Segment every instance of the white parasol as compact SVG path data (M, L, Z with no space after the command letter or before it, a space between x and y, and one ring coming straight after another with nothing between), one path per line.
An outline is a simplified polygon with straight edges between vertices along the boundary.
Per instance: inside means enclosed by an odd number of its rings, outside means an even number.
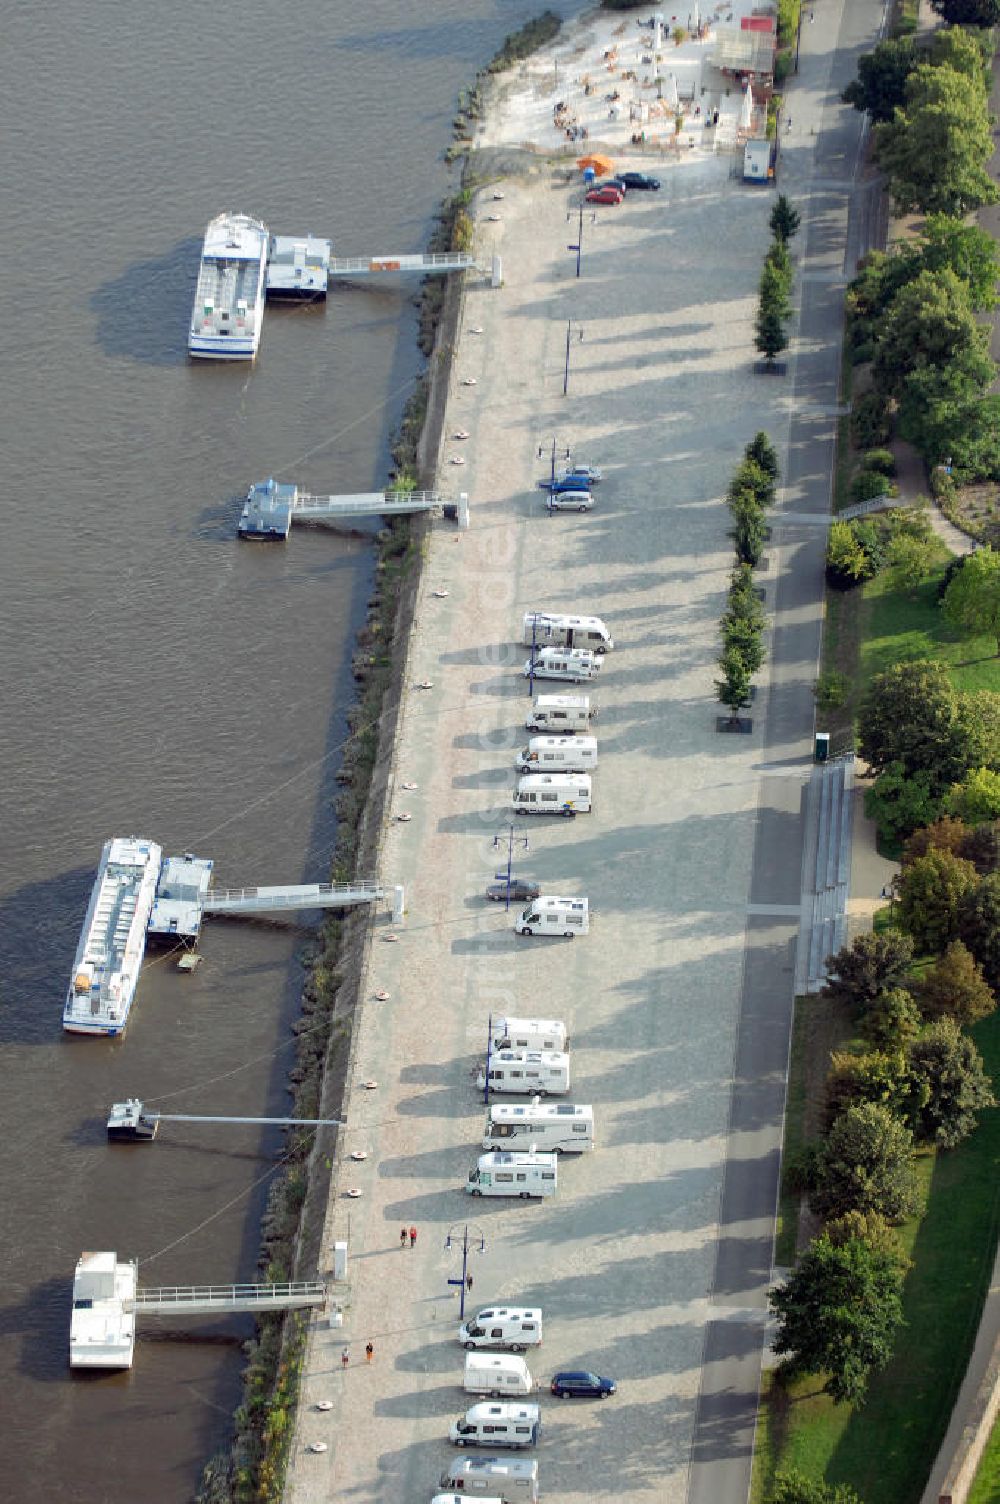
M740 117L740 125L742 129L749 131L752 127L753 111L753 99L751 85L748 83L744 94Z

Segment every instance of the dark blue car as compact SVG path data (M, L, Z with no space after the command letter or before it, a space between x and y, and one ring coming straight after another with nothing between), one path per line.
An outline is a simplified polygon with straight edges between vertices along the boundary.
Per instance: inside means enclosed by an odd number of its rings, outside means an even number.
M550 1387L552 1395L563 1398L583 1397L605 1399L616 1392L617 1386L615 1380L587 1371L560 1371L553 1376Z
M587 474L567 473L552 480L546 480L540 483L541 488L553 493L576 491L590 491L592 482Z

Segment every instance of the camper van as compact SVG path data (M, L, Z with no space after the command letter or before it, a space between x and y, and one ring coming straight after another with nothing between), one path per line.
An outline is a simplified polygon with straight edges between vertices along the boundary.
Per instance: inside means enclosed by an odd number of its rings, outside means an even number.
M536 1444L541 1425L539 1405L533 1404L521 1404L509 1401L479 1403L470 1407L463 1417L452 1423L448 1437L456 1447L481 1446L513 1448L526 1448Z
M562 1020L496 1017L491 1018L490 1028L494 1049L555 1051L565 1052L568 1048L569 1040L565 1024Z
M463 1384L466 1392L508 1398L531 1394L534 1386L531 1374L524 1359L514 1355L486 1352L472 1352L466 1355Z
M544 735L531 738L526 746L518 753L515 764L517 771L523 773L559 772L584 773L596 768L598 761L597 743L595 737L588 735L576 736Z
M588 774L555 774L529 774L519 779L516 791L512 797L512 805L516 814L555 815L570 817L578 813L590 812L592 808L592 780Z
M490 1055L488 1080L491 1093L531 1094L541 1096L566 1094L570 1088L569 1055L563 1052L508 1050L493 1050ZM480 1067L476 1084L478 1090L483 1090L488 1082L484 1067Z
M490 1106L482 1141L483 1148L515 1147L566 1153L586 1152L594 1148L594 1118L592 1106L561 1103L543 1104L537 1096L530 1105L498 1104Z
M485 1496L499 1497L506 1504L535 1504L539 1497L538 1486L538 1465L536 1460L484 1457L468 1457L456 1460L440 1477L440 1487L466 1497L481 1498Z
M579 682L595 678L600 671L602 659L590 650L549 647L542 647L524 664L523 677L541 679L545 678L567 680Z
M515 922L514 928L516 933L522 935L533 935L537 934L570 938L577 934L589 933L589 901L585 898L542 896L528 904Z
M468 1351L483 1348L507 1349L514 1352L523 1351L526 1347L540 1344L543 1336L542 1312L540 1308L492 1307L479 1312L477 1316L460 1327L458 1337Z
M517 1196L522 1199L544 1198L556 1193L558 1157L553 1154L536 1154L531 1151L521 1152L494 1151L480 1156L475 1170L469 1172L466 1191L474 1196L505 1197Z
M540 694L535 700L525 723L525 729L563 735L589 731L591 720L596 719L597 711L591 705L589 696L584 694Z
M597 616L582 616L542 612L528 612L523 616L522 641L525 646L537 648L545 646L564 646L569 648L588 649L600 654L613 649L614 643L610 633L604 622Z

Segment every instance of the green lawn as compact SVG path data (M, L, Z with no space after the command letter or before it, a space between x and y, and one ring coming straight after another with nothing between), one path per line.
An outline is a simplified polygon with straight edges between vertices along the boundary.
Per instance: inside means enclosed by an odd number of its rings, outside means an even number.
M1000 1111L986 1113L977 1132L955 1152L921 1156L919 1170L927 1198L923 1215L899 1230L914 1263L904 1289L905 1321L891 1366L873 1381L866 1406L856 1411L836 1406L821 1393L818 1379L806 1379L787 1389L769 1384L759 1435L757 1489L766 1493L766 1482L777 1466L796 1467L811 1476L852 1484L866 1504L916 1504L942 1439L971 1350L994 1260L1000 1212ZM973 1031L994 1082L1000 1081L1000 1016L994 1015Z
M968 1498L968 1504L997 1504L1000 1499L1000 1420L995 1425L989 1442L985 1451L972 1489Z
M940 609L938 589L950 555L941 544L938 566L933 576L912 594L893 590L887 574L881 574L864 587L859 676L862 687L874 676L900 661L934 657L948 664L956 689L963 692L983 689L1000 690L1000 660L997 656L997 644L991 637L975 638L959 637L947 624Z

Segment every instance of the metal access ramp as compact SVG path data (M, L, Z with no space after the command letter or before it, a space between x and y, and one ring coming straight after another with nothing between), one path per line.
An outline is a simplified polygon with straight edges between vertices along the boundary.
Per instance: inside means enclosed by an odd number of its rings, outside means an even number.
M137 1290L134 1298L123 1301L123 1309L136 1315L161 1315L184 1316L270 1312L324 1306L327 1300L327 1286L321 1281L294 1281L281 1284L237 1284L217 1286L195 1286L165 1287Z
M469 526L468 494L462 493L456 501L434 491L387 490L368 493L323 496L300 492L296 484L279 482L272 478L251 484L240 517L237 530L239 537L249 539L287 539L292 522L302 523L357 519L374 516L396 516L439 511L453 515L461 529Z
M332 258L329 265L329 278L350 278L382 273L414 273L426 275L445 274L450 272L472 270L477 264L475 256L469 253L449 252L445 253L411 254L392 254L368 257Z
M354 883L332 884L315 884L224 889L210 889L204 899L203 907L206 914L225 915L248 915L287 912L303 909L335 909L379 901L392 892L394 909L403 909L403 889L398 886L390 891L373 881L359 881Z

